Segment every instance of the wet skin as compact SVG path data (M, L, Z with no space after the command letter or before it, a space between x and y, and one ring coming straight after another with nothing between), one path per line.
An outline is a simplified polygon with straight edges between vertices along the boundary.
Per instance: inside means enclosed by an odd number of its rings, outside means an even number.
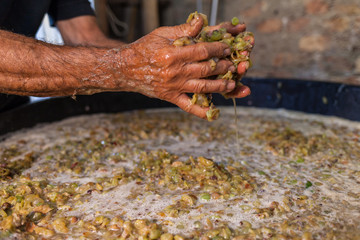
M39 96L66 96L80 94L92 94L97 92L114 91L130 91L165 100L175 104L184 110L202 118L206 118L206 108L190 104L190 100L186 93L230 93L232 97L244 97L250 94L250 90L245 86L235 88L235 82L221 79L212 80L211 77L231 71L237 71L242 75L246 70L246 66L235 68L230 61L221 60L216 64L216 68L211 68L209 58L222 58L230 54L230 50L227 45L219 42L203 43L181 47L176 47L171 44L175 39L185 36L195 37L201 30L203 23L202 18L195 18L190 23L172 27L165 27L159 28L133 43L117 47L69 46L58 46L46 43L5 31L0 30L0 88L0 92L11 94ZM240 24L233 26L228 22L211 28L215 29L223 27L235 35L245 30L245 25Z
M188 112L205 119L208 108L190 104L190 99L186 93L230 93L229 97L244 97L250 94L249 88L245 86L235 88L234 81L222 79L213 80L208 77L224 74L229 70L233 72L237 70L239 74L244 74L249 66L240 66L236 69L230 61L226 60L221 60L216 64L216 68L211 68L211 63L207 60L214 57L221 58L230 55L230 50L226 44L218 42L205 42L187 46L179 47L172 46L172 42L177 39L186 36L194 37L199 34L202 27L203 21L200 17L192 20L192 22L174 27L163 27L156 30L132 44L130 44L122 51L123 67L128 70L122 72L126 74L129 83L134 90L148 96L162 99L173 103ZM231 33L235 35L245 30L245 25L241 24L234 26L231 23L227 22L220 25L211 27L212 30L218 29L224 27Z

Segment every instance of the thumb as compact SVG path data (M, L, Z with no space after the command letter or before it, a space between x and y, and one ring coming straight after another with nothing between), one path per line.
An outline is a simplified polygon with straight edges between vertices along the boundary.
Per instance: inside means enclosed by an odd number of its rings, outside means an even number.
M188 36L191 37L196 37L200 32L202 28L204 23L204 19L198 14L195 14L193 18L190 22L183 24L171 27L163 27L156 30L158 30L156 34L163 37L174 40L179 38Z
M189 36L193 37L197 36L200 32L204 25L207 26L208 22L207 23L207 18L206 16L201 14L195 13L192 19L185 24L179 26L183 26L183 31L186 35L183 36Z

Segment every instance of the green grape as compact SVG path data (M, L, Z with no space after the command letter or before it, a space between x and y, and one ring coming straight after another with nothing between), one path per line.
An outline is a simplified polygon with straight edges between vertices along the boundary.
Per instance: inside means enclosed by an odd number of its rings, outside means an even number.
M207 16L196 12L189 15L187 22L190 22L194 17L201 16L204 20L204 25L199 34L193 38L181 38L174 41L173 46L180 47L201 42L221 42L226 44L230 47L231 53L229 56L224 57L224 59L230 60L237 69L241 62L249 62L248 66L251 67L252 64L249 56L254 44L254 35L250 32L242 32L235 36L228 32L226 28L220 28L215 30L207 25ZM212 104L211 93L208 94L193 94L191 101L191 104L195 104L205 108L209 108L206 114L208 121L216 120L219 115L219 110ZM241 75L237 72L233 73L229 71L225 74L216 76L217 79L235 80L236 86L241 86L241 78L243 77L244 65L241 65ZM216 69L216 61L212 58L210 61L210 66L213 71ZM231 21L232 26L239 24L239 19L235 16ZM226 97L227 97L227 94L222 94ZM246 66L245 71L249 68Z
M210 40L213 41L217 41L222 39L222 33L221 35L220 31L216 30L214 30L211 35Z
M234 25L234 26L238 24L239 24L239 19L237 17L233 17L231 21L232 25Z

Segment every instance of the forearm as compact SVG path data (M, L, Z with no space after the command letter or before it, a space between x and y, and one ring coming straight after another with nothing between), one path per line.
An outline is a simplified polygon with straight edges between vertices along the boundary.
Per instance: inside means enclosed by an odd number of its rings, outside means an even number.
M204 20L198 14L189 23L172 27L161 27L136 41L118 48L108 48L56 46L0 30L0 91L4 93L13 93L23 95L46 96L59 96L64 95L87 94L104 91L129 91L141 93L150 97L154 97L174 103L184 110L206 119L208 108L192 104L187 93L228 93L234 91L236 86L233 80L225 79L209 79L213 76L223 75L230 71L236 70L231 61L224 59L232 52L227 44L219 42L205 42L179 47L173 45L174 40L185 37L195 37L200 33ZM228 29L239 29L235 32L243 32L246 26L227 23ZM246 97L250 92L248 88L237 93L236 97ZM213 66L211 58L221 59Z
M114 88L112 79L117 78L121 68L119 58L112 52L117 51L106 48L57 46L45 43L29 38L23 36L0 30L0 91L4 93L21 95L44 96L62 96L78 94L89 94ZM116 81L116 89L122 90L122 81Z
M95 16L81 16L70 19L59 21L55 24L59 30L66 45L75 46L81 45L84 46L88 46L105 47L116 48L125 45L125 43L117 40L111 39L105 36L97 24Z

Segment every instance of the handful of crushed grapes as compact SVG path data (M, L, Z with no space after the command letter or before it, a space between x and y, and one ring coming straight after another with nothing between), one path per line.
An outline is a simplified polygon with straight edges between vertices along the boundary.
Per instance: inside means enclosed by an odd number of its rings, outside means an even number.
M194 44L201 42L223 42L230 46L231 54L226 59L230 60L236 68L236 69L245 67L247 70L252 64L250 58L250 53L254 45L254 37L252 32L242 32L235 36L230 33L224 28L213 30L208 26L207 16L203 14L195 12L190 14L186 22L190 22L194 17L200 16L203 18L204 22L202 30L195 38L189 37L183 37L178 39L173 42L173 46L184 46ZM205 94L198 94L196 93L192 95L191 104L196 104L202 107L210 107L206 114L209 122L215 120L219 117L220 110L216 108L212 102L212 97L211 93ZM236 87L242 86L241 79L244 75L244 74L233 73L229 70L226 74L217 76L217 79L226 79L236 81ZM209 63L214 70L219 59L211 58ZM231 22L234 26L239 24L239 18L234 17ZM225 93L224 97L229 97ZM244 62L246 64L239 64Z

